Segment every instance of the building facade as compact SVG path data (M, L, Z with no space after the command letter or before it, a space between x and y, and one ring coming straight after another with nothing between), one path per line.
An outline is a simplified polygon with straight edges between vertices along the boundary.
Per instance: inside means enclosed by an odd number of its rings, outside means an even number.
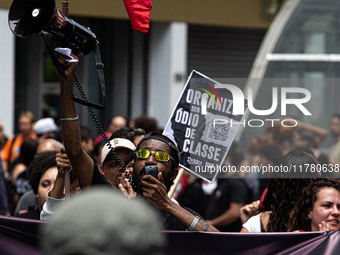
M229 77L248 77L255 57L266 31L270 24L278 1L247 0L243 1L228 1L218 0L213 3L203 0L169 1L153 2L150 21L150 29L147 35L134 31L131 27L123 2L103 0L100 3L88 0L71 0L69 7L69 17L80 24L90 28L99 41L101 57L105 66L104 70L106 87L105 111L94 110L105 130L108 120L114 115L121 114L131 119L142 114L146 114L157 119L161 128L166 125L190 72L194 69L212 78ZM4 123L6 134L15 133L17 115L24 110L31 110L37 118L52 116L59 125L59 85L43 41L40 36L24 39L15 37L8 27L8 12L12 1L6 0L0 3L0 31L3 38L0 42L1 54L0 64L3 71L0 87L0 96L2 104L0 111L0 120ZM90 101L100 102L101 94L93 53L81 58L77 73L81 86ZM90 127L94 134L98 132L86 108L81 105L77 105L81 123ZM62 11L62 0L56 0L56 7Z

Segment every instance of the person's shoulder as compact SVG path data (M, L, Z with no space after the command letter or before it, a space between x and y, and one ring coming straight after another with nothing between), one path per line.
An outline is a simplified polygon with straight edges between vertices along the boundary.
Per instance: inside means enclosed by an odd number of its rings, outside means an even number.
M264 213L261 213L254 215L247 220L249 221L256 221L260 219L263 214Z

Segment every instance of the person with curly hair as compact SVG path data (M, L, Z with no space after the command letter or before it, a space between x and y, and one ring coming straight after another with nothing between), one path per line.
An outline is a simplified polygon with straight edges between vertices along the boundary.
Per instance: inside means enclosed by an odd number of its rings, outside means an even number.
M59 151L47 151L49 152L44 152L36 154L33 160L28 167L27 170L29 182L32 188L34 193L38 197L39 206L38 208L28 212L20 215L20 217L27 218L36 219L40 220L40 213L42 209L43 205L46 201L46 193L51 190L56 180L58 172L56 160L56 155Z
M296 231L340 231L340 185L339 181L328 179L320 179L304 189L295 206L290 214L288 232Z
M281 163L283 166L296 167L300 166L304 167L301 172L291 173L285 173L282 171L274 172L269 180L267 193L259 207L259 209L255 206L251 206L251 210L247 211L246 209L248 205L241 208L241 218L244 223L241 232L286 232L288 228L288 223L290 211L294 208L296 202L303 189L313 182L319 177L319 173L315 171L312 172L305 168L308 165L316 164L318 163L314 157L298 150L292 150L282 158ZM246 213L249 217L244 217ZM250 218L249 216L254 216Z

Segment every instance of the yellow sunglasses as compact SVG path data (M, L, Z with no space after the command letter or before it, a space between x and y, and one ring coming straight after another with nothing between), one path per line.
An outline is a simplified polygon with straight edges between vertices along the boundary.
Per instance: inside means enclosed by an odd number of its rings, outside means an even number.
M141 149L136 152L136 156L141 159L146 159L152 154L154 154L155 159L160 162L167 162L171 159L174 160L170 155L164 152L160 151L152 151L145 149Z

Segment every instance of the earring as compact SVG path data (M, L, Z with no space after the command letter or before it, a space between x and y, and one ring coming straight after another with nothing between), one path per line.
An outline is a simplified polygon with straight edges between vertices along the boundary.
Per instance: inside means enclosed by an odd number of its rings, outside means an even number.
M311 220L309 219L311 219L309 215L308 214L307 219Z

